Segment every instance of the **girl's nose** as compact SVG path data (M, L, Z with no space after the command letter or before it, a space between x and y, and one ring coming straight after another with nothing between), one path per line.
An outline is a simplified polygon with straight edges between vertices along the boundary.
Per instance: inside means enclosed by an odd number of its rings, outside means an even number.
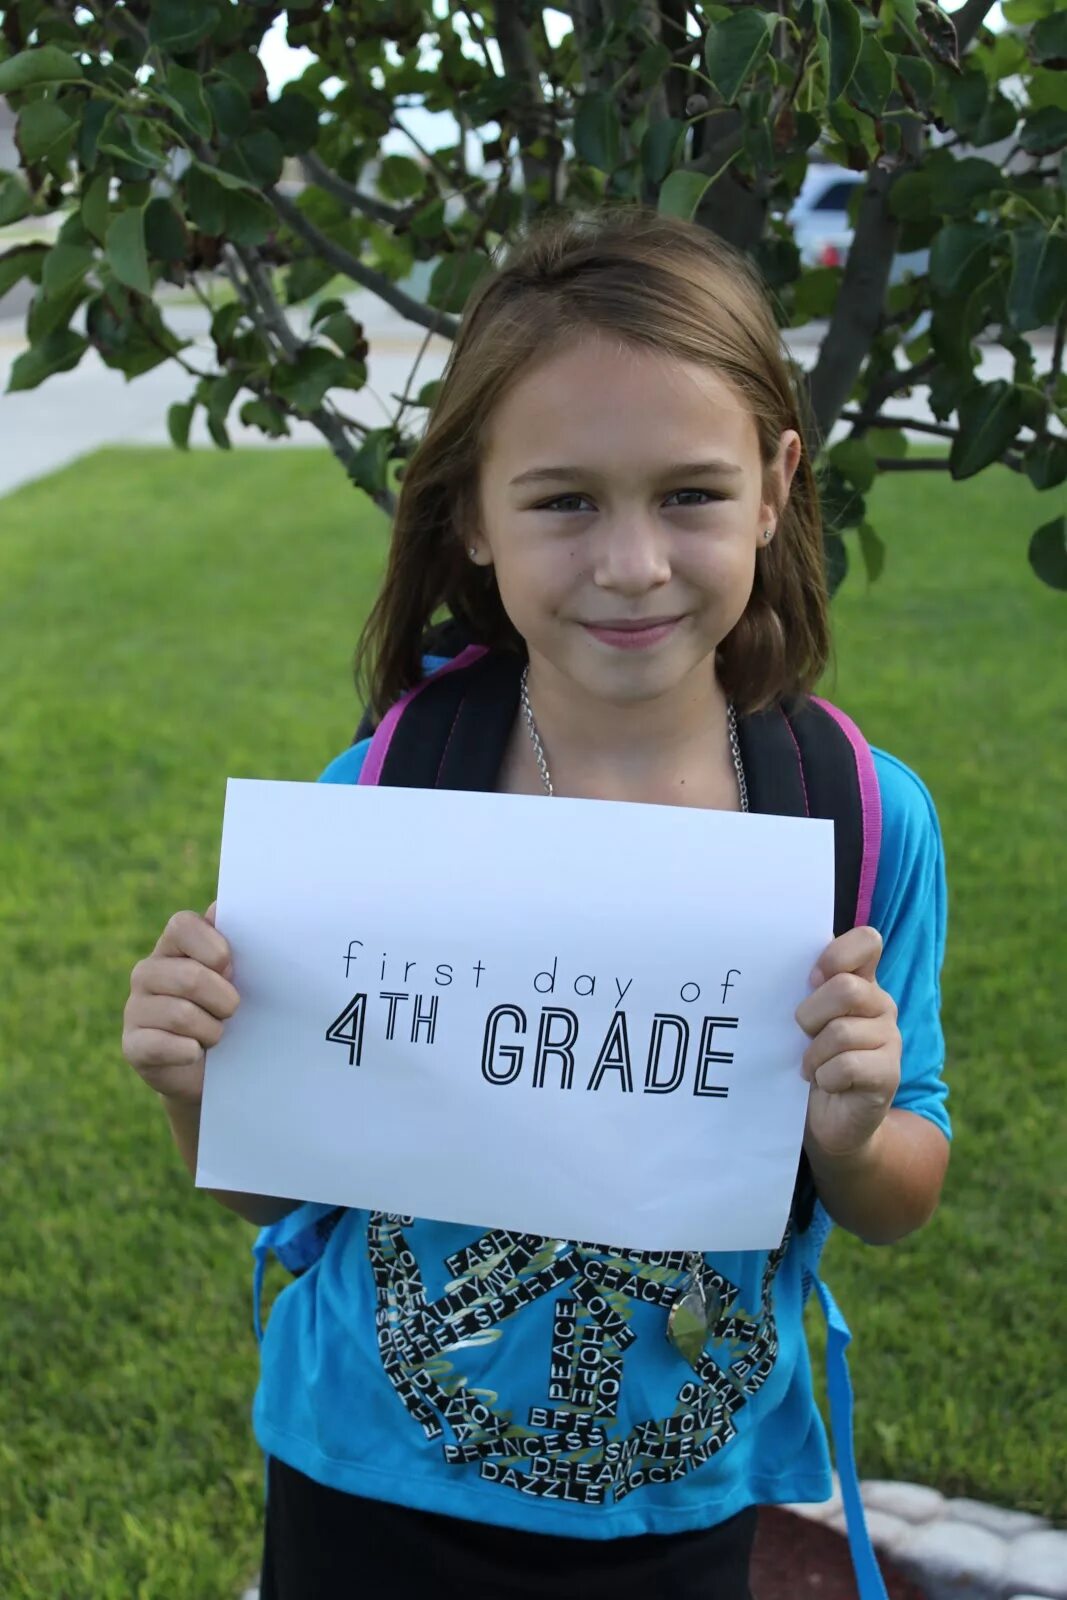
M613 590L621 594L638 596L669 581L671 570L666 539L647 515L636 514L630 517L614 519L600 531L593 566L593 578L598 587Z

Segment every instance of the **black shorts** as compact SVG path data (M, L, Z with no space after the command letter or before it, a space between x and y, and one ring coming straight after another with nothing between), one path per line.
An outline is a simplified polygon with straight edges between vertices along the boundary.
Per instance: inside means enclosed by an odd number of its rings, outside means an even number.
M752 1600L747 1577L758 1512L754 1506L707 1530L595 1540L536 1534L413 1509L325 1487L273 1457L269 1459L261 1600L445 1600L699 1600Z

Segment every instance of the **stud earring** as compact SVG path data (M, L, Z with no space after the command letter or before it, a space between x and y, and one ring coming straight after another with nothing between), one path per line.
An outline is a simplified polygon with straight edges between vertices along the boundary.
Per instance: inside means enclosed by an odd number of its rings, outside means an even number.
M763 537L765 542L769 542L773 535L773 530L768 528L764 530Z
M473 545L469 547L469 554L472 560L476 559L478 554L477 547Z

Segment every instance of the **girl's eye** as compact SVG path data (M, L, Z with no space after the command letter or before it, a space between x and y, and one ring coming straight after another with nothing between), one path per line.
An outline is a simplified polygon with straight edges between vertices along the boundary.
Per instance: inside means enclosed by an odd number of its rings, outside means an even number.
M586 497L576 494L568 494L544 503L536 508L548 511L556 510L564 506L565 502L579 501ZM708 491L693 489L685 489L674 491L669 498L681 495L695 495L702 496L704 501L711 502L721 500L724 496ZM688 507L684 506L680 509L693 507L693 502L689 502Z

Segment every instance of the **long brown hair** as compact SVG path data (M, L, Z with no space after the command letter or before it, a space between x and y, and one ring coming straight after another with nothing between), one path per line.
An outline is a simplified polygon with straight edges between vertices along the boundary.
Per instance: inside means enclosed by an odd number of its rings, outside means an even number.
M735 386L754 418L765 473L777 453L781 430L793 427L804 438L800 410L775 319L755 271L738 251L697 225L632 205L607 204L590 211L543 215L506 247L468 299L422 439L404 468L383 587L367 621L356 655L356 677L378 717L421 677L422 634L444 607L476 644L525 652L525 646L503 607L492 570L470 562L464 549L477 525L479 469L489 416L526 369L592 331L607 333L634 347L709 367ZM818 492L805 445L773 542L759 549L749 605L717 654L718 679L742 712L812 688L828 659L830 643Z

